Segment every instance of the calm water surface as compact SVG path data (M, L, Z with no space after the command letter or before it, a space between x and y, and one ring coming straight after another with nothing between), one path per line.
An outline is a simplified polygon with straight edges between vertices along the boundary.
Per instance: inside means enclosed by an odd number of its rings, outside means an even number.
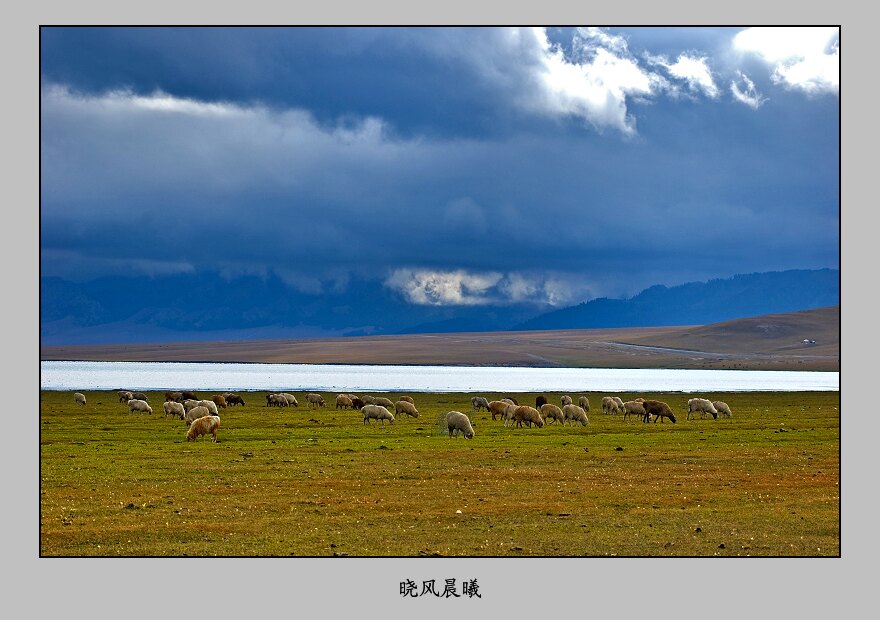
M604 369L426 366L227 363L122 362L42 361L39 386L44 390L110 390L117 389L158 390L171 389L260 391L264 390L367 391L456 392L621 391L739 392L744 391L839 391L839 372L827 372L660 369Z

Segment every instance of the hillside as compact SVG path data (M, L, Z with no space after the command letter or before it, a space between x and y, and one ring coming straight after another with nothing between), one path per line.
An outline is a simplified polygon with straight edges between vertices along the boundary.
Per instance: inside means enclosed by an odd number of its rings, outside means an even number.
M285 363L491 365L551 367L689 368L799 370L838 371L840 362L840 308L835 306L800 312L754 317L701 326L434 334L295 340L254 340L244 341L118 345L41 346L41 360L257 362ZM804 344L803 339L815 340L816 344Z

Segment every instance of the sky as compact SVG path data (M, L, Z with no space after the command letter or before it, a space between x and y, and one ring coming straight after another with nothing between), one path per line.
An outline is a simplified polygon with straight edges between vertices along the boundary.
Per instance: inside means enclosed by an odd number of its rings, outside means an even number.
M839 29L835 28L620 27L546 28L92 28L43 27L40 32L40 274L80 281L114 274L147 278L173 274L272 275L303 294L344 291L355 280L373 281L413 305L462 306L534 303L560 307L599 297L628 297L653 284L671 285L754 272L840 267Z

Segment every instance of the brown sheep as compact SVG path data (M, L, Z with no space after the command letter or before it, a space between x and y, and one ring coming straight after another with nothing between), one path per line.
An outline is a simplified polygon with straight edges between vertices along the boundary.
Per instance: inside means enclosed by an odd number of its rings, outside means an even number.
M389 410L394 408L394 403L389 399L385 397L375 397L373 404L378 405L384 407Z
M665 402L654 400L646 400L642 402L645 411L644 422L648 422L651 415L655 416L654 420L655 424L658 418L663 422L663 418L668 418L674 423L676 423L676 418L669 405Z
M489 410L492 416L493 421L494 420L498 419L495 417L500 415L503 420L504 414L507 408L511 403L499 400L489 402Z
M165 391L165 402L182 402L183 398L182 392L178 391Z
M221 395L213 395L210 400L215 403L218 408L227 408L227 402L225 398Z
M536 399L536 403L534 408L537 410L540 410L541 406L547 403L548 402L545 396L541 395L539 395Z
M231 393L227 396L225 396L226 400L228 406L232 406L237 405L245 406L245 402L243 398L237 394Z
M547 403L541 406L540 412L542 416L547 422L549 424L552 419L564 423L565 419L562 409L555 405L550 403Z
M358 397L354 397L356 398L351 399L352 403L351 407L354 409L360 410L364 407L366 403L360 398Z
M191 391L182 391L181 394L181 398L184 400L190 399L191 400L197 400L195 401L202 400L197 397L195 393Z
M539 428L544 426L544 421L540 413L537 409L527 406L519 406L515 408L513 419L517 422L517 427L521 427L523 422L526 422L529 427L533 423Z
M400 400L396 402L394 406L395 410L394 415L398 417L400 413L404 413L411 417L415 417L416 419L420 415L414 404L407 401Z
M220 417L208 415L198 418L192 422L186 434L187 441L195 441L199 436L204 435L211 434L213 442L217 443L217 431L220 426Z
M402 396L397 400L408 402L412 404L414 404L414 400L409 396Z
M352 399L345 395L340 394L336 398L336 409L348 409L352 408Z

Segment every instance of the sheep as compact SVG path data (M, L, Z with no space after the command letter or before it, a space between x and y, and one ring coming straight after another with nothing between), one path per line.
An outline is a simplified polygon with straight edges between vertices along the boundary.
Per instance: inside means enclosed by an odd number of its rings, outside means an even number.
M224 396L220 395L211 395L211 401L215 403L218 408L227 408L227 402Z
M220 418L217 416L211 416L209 415L198 418L192 422L186 434L187 441L195 441L200 435L212 434L212 442L217 442L217 431L220 426Z
M590 404L588 398L585 396L580 396L578 401L578 405L586 412L590 412Z
M564 405L572 404L573 401L569 395L562 395L560 401L561 399L561 406L566 406Z
M147 412L148 414L152 414L152 409L149 404L145 401L140 399L132 399L128 401L129 412L132 413L136 411L143 412Z
M316 408L325 406L325 402L323 397L319 394L315 393L308 393L307 396L307 400L310 407L314 406Z
M86 399L85 395L79 392L75 392L73 396L76 403L77 403L84 406L86 405Z
M478 411L482 409L489 411L489 401L484 397L476 396L471 398L472 407L474 411Z
M611 397L607 396L602 398L602 407L603 413L609 414L624 413L625 411L623 401L618 397Z
M509 423L512 425L515 419L515 411L520 406L512 404L508 404L506 409L503 413L502 418L504 422L504 426L507 427Z
M534 408L537 410L540 410L540 407L548 402L545 396L544 395L540 395L536 397L536 403Z
M517 427L521 427L523 422L526 422L530 427L533 422L538 428L543 427L544 421L540 413L537 409L527 406L517 406L514 411L513 418L517 422Z
M134 392L132 393L133 399L134 399L143 400L141 401L149 402L147 396L142 392Z
M197 406L203 406L207 408L211 415L218 415L218 408L216 404L211 400L201 400L197 402Z
M549 424L552 419L564 423L565 418L562 409L555 405L550 403L547 403L541 406L540 412L542 416L547 422Z
M414 404L407 401L399 400L394 404L395 412L394 411L395 416L399 416L400 413L404 413L411 417L417 418L420 415Z
M501 415L504 420L503 415L507 408L513 404L502 400L496 400L488 403L488 409L492 416L492 420L496 420L498 415Z
M205 407L200 405L193 408L186 412L183 419L186 425L190 425L194 421L202 417L211 415L210 411Z
M196 394L194 392L190 391L182 391L181 394L181 398L184 400L190 399L191 400L196 400L196 401L200 400Z
M623 402L621 398L617 396L613 396L612 399L617 406L619 411L622 412L623 410ZM645 399L639 398L638 398L634 400L636 400L641 401Z
M386 419L388 420L393 424L395 420L394 415L383 406L379 405L365 405L362 409L363 420L364 424L368 424L370 419L374 419L381 420L383 427Z
M446 413L446 424L450 438L456 435L456 431L460 432L466 439L472 439L475 434L470 419L463 413L456 411L451 411Z
M336 409L350 409L352 406L352 399L345 395L340 394L336 398Z
M644 400L642 403L645 411L644 422L648 422L651 415L655 416L654 420L655 424L658 418L663 422L663 418L668 418L674 423L676 423L676 419L672 410L667 403L656 400Z
M298 407L298 402L294 395L289 393L278 393L282 398L286 400L288 406Z
M409 402L409 403L414 404L414 400L409 396L400 396L398 400Z
M183 404L185 411L189 411L189 410L198 405L199 401L190 399L183 400Z
M687 419L691 419L691 415L696 412L700 412L701 419L704 418L707 413L712 415L713 419L717 419L718 413L713 404L709 400L700 398L692 398L688 400L688 414Z
M362 402L366 404L375 404L375 397L374 397L370 395L362 395L361 398Z
M573 426L575 422L579 422L584 426L588 425L589 421L585 410L581 407L570 403L562 408L563 416L563 424L571 422Z
M723 415L725 417L732 417L732 413L728 404L722 401L713 401L712 403L719 415Z
M355 409L359 410L363 408L366 404L361 398L357 397L353 398L352 399L352 408Z
M642 401L632 400L634 401L628 401L624 403L624 410L623 419L626 420L628 416L635 415L643 419L646 414Z
M514 399L508 398L504 398L500 401L506 403L519 406L518 405L517 401Z
M267 406L288 407L289 403L287 399L280 393L272 393L267 395Z
M165 402L179 402L183 400L182 392L178 391L165 391Z
M232 406L237 405L245 406L245 402L243 398L237 394L231 393L227 395L224 395L228 406Z
M373 404L385 407L385 408L390 409L394 407L394 403L390 399L383 397L376 397Z
M119 396L119 403L127 403L127 401L134 398L133 394L129 391L122 390L118 392Z
M183 419L185 418L186 411L182 403L174 401L166 401L163 406L164 410L163 418L169 415Z

